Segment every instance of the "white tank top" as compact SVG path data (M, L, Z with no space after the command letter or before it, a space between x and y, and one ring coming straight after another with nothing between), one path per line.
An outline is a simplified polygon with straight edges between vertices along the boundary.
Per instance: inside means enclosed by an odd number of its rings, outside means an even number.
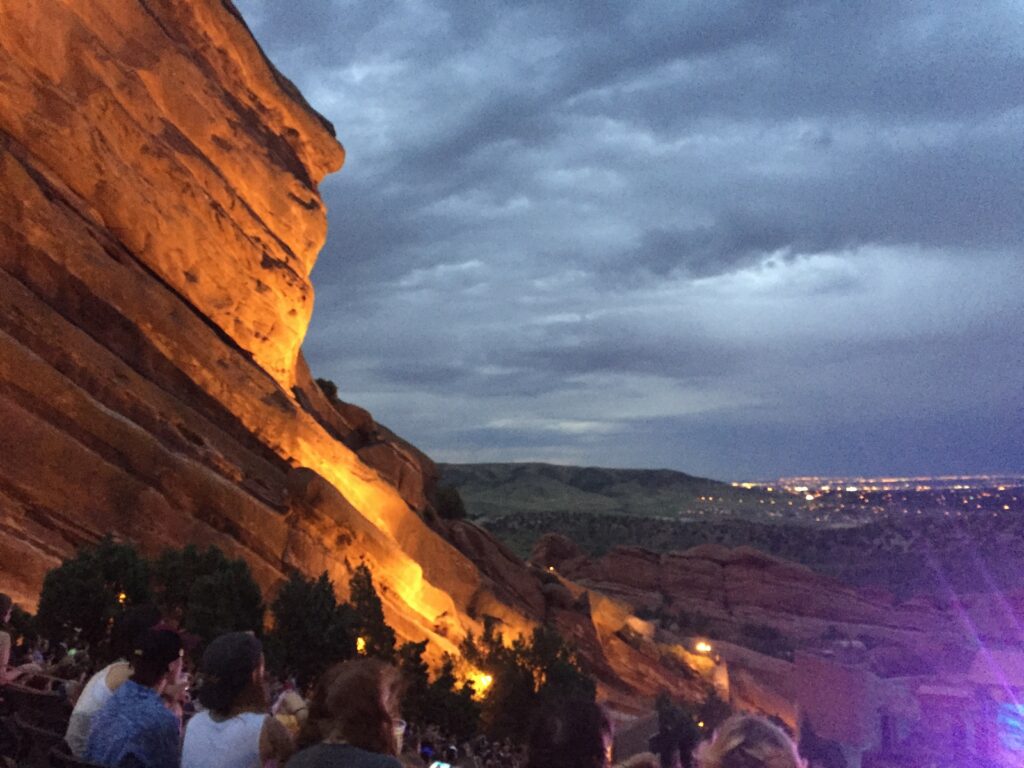
M207 710L192 716L186 727L182 752L181 768L260 768L259 748L260 736L267 715L259 713L242 713L220 721L213 720Z
M107 675L115 665L125 663L120 661L105 667L93 675L87 683L76 703L70 718L65 736L65 740L75 757L83 758L91 729L94 716L114 695L107 685Z

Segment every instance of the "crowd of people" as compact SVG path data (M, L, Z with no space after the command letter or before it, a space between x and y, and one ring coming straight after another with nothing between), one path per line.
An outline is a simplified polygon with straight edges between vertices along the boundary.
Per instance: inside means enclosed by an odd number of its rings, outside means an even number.
M538 712L522 757L512 745L477 740L459 749L450 744L435 750L433 734L418 731L400 718L402 679L396 667L378 659L360 658L333 665L321 676L307 699L291 687L269 686L261 641L250 632L226 633L209 642L193 669L181 633L161 623L157 610L142 606L126 610L111 629L109 661L80 685L65 690L74 704L64 737L67 749L80 761L110 768L513 768L610 768L614 763L612 722L603 707L590 701L567 701ZM742 715L729 718L691 757L696 768L803 768L791 739L775 725L759 717ZM10 685L41 670L37 660L12 664L10 634L0 627L0 683ZM631 768L660 765L655 755L642 755L628 761ZM0 594L0 625L10 622L11 600ZM674 760L690 764L690 756L676 754Z

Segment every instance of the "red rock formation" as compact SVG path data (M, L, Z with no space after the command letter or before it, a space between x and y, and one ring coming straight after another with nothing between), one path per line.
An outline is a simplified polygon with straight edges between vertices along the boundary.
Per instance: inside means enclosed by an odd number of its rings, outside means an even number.
M736 633L744 624L772 626L801 643L818 641L831 627L850 637L864 635L884 643L891 643L924 653L940 646L961 644L962 634L948 611L923 601L909 601L896 606L890 599L854 589L803 567L745 547L730 549L716 545L705 545L682 552L657 553L635 547L621 547L596 560L580 557L550 536L536 547L533 562L554 565L562 576L621 600L634 607L670 617L683 613L700 616Z
M436 471L430 459L374 421L364 410L329 397L315 384L299 350L314 302L308 275L325 236L326 218L316 185L344 159L332 129L267 61L228 0L25 0L0 7L0 449L0 588L33 605L45 573L78 546L109 534L136 542L147 554L186 543L213 544L249 562L260 585L271 592L291 567L315 576L326 569L343 590L356 563L366 561L374 571L389 621L403 638L431 640L433 652L450 651L488 615L501 620L510 636L527 630L546 617L578 639L610 693L625 699L651 695L668 680L691 686L690 674L648 637L630 629L632 617L622 604L549 580L473 525L433 520L430 505Z
M331 127L266 60L230 2L36 0L4 5L0 27L0 292L0 575L7 590L33 603L44 572L79 545L110 533L134 540L149 552L184 542L214 543L249 560L260 583L270 589L290 566L313 574L327 568L342 586L352 565L366 559L379 575L388 612L405 636L428 636L449 649L490 605L515 630L527 629L538 617L508 589L497 599L492 580L423 521L435 472L431 461L358 410L330 402L313 382L299 351L311 314L313 295L308 276L327 229L317 183L344 160Z

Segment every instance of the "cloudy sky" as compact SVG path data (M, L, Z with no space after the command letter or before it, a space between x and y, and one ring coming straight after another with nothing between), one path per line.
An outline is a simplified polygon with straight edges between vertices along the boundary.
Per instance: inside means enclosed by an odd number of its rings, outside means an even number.
M357 403L439 460L551 462L676 469L730 480L801 474L921 474L1024 471L1024 8L1015 0L970 3L825 0L818 2L574 2L235 0L271 59L335 125L349 156L344 169L323 183L331 234L314 273L318 302L304 349L316 375L336 380L343 398Z

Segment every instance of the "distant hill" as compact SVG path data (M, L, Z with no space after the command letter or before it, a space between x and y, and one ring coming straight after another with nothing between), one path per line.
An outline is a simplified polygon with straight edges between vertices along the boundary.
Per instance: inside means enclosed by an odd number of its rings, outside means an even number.
M491 463L487 464L439 464L443 483L457 487L472 518L490 518L533 513L581 513L666 518L684 518L738 514L763 513L766 494L760 491L736 488L726 483L670 470L615 469L556 465L539 463Z
M584 552L599 556L618 546L633 545L656 551L682 550L702 544L751 547L804 565L852 584L881 586L897 594L940 592L948 588L968 592L995 585L1024 587L1024 515L998 516L988 513L964 517L948 516L948 507L938 506L924 515L867 509L829 518L821 505L807 504L802 497L780 490L741 489L722 482L668 470L611 469L527 463L441 464L442 482L457 487L469 515L525 558L541 536L552 531L567 536Z

